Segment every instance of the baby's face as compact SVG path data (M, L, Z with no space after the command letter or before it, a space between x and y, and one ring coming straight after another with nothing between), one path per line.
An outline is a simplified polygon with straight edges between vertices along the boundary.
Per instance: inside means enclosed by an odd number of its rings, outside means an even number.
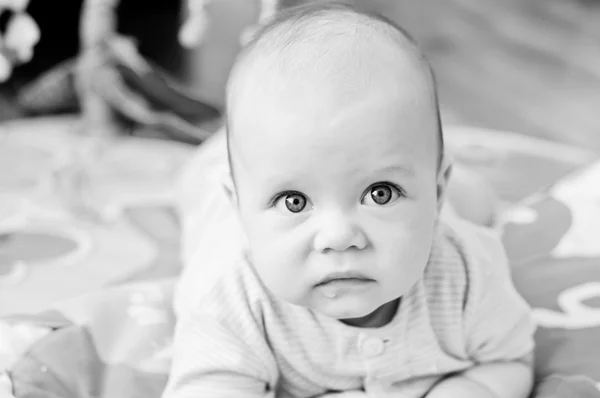
M436 186L437 167L436 122L432 112L417 108L411 100L391 102L376 92L341 106L329 106L330 102L311 93L303 94L300 87L293 99L268 103L257 100L262 106L246 107L245 114L235 116L235 132L230 143L235 178L239 213L247 236L253 265L268 289L279 298L337 319L359 318L370 314L383 305L404 295L421 277L429 257L436 226L438 201Z

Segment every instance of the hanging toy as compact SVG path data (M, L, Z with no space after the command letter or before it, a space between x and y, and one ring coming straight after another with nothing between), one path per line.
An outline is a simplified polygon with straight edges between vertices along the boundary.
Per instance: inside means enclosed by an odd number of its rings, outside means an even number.
M0 37L0 82L6 81L10 76L15 65L29 62L33 56L33 49L40 39L40 31L38 26L31 16L25 12L29 0L0 0L0 12L7 11L12 11L13 15L9 19L5 32Z
M188 14L186 20L180 30L178 38L181 45L187 48L191 48L200 44L203 40L210 23L206 9L208 4L213 0L187 0L188 10Z

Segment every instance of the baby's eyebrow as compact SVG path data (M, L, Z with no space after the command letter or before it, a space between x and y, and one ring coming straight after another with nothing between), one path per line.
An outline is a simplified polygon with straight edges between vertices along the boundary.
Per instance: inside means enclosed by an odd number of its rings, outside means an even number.
M403 174L407 176L408 177L414 177L415 173L414 169L411 167L403 165L392 165L390 166L385 167L380 171L387 172L398 172Z

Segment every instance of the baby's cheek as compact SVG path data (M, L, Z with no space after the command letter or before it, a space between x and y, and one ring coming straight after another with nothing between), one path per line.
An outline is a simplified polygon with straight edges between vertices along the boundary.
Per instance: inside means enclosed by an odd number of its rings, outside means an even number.
M418 272L427 261L433 240L433 220L422 220L418 222L409 222L406 220L397 220L393 228L381 229L373 233L375 251L378 259L378 264L383 277L392 276L399 278L411 275L415 272Z
M286 245L284 240L273 236L266 240L255 241L251 251L254 266L264 284L274 295L283 300L299 304L303 299L304 293L304 281L306 277L302 260L293 246Z

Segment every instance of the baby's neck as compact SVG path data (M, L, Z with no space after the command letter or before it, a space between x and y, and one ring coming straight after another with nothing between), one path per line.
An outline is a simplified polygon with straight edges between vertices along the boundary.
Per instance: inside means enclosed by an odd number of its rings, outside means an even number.
M378 328L386 325L391 322L396 314L402 298L398 298L381 306L371 313L365 316L359 318L345 319L339 321L350 326L364 328Z

